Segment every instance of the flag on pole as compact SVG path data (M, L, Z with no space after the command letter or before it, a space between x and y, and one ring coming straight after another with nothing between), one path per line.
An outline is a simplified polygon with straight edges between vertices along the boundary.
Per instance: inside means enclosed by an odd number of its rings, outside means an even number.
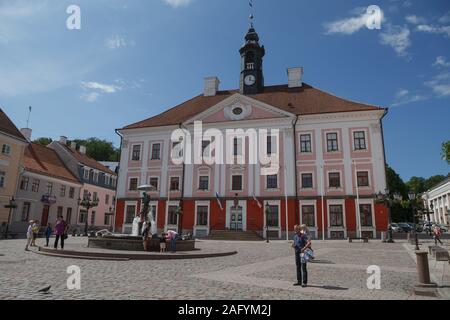
M249 6L252 7L253 7L253 0L249 0Z
M254 202L255 200L259 208L262 208L262 205L256 197L254 193L253 196Z
M221 210L223 210L223 208L222 204L220 200L219 194L216 192L216 199Z

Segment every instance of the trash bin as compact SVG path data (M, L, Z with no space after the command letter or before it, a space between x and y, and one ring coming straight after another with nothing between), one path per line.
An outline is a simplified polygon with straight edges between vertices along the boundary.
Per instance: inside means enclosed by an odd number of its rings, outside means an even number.
M384 232L381 232L381 238L382 242L386 242L386 232L382 231Z

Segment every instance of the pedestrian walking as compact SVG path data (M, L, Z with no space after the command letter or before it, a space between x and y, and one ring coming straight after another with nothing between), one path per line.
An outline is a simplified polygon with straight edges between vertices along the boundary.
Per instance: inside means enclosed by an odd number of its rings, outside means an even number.
M67 236L66 231L67 233L67 224L64 220L62 216L58 216L55 224L54 231L55 236L56 236L54 244L54 248L57 249L59 240L60 240L61 245L61 249L64 249L64 241Z
M46 241L46 247L50 246L49 245L49 241L51 236L53 232L53 230L50 223L48 223L45 231Z
M435 225L433 229L433 237L435 241L435 244L436 246L438 241L441 245L443 245L442 241L440 239L442 232L439 226L437 225Z
M170 240L171 246L171 252L176 252L176 243L178 235L178 233L177 232L172 230L168 230L166 239L169 240Z
M34 221L30 219L29 224L27 231L27 240L26 244L25 251L29 251L29 245L30 247L33 239L33 233L32 228Z
M162 233L162 236L160 238L160 253L164 253L166 250L166 234L164 233Z
M35 220L32 226L32 234L33 232L32 242L30 246L36 246L36 240L38 236L39 230L40 230L39 221L37 220Z
M294 232L295 232L292 245L295 250L295 257L297 273L297 281L293 286L298 286L307 287L308 280L307 263L308 258L305 254L305 251L310 247L311 243L305 230L304 230L298 225L294 225Z

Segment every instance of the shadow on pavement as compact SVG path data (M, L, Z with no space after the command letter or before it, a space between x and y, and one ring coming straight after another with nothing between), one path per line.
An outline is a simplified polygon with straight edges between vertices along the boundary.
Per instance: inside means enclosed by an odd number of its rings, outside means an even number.
M340 291L349 290L349 288L340 287L336 286L320 285L308 285L308 287L320 288L322 289L329 290L333 290Z
M335 264L335 263L329 260L319 260L315 259L311 261L309 261L309 263L318 264Z

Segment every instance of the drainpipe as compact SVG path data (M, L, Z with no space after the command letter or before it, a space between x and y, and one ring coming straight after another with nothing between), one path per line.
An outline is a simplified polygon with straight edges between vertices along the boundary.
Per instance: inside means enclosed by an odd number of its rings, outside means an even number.
M299 115L296 115L296 119L293 123L293 132L294 136L293 140L294 144L294 166L295 186L295 207L294 205L295 211L294 215L295 219L295 224L299 224L298 217L298 212L299 214L298 205L298 182L297 161L297 143L296 126L299 119Z
M119 164L117 168L117 174L115 196L114 217L113 219L114 223L113 228L113 232L116 232L116 227L117 207L117 201L118 203L117 194L117 188L119 184L119 180L120 164L122 148L123 140L123 136L119 131L119 129L115 129L116 134L119 135L120 139L120 146L119 150L118 159ZM125 217L125 211L124 213L124 219Z
M382 116L379 121L380 123L381 134L383 150L383 155L385 176L386 188L388 187L387 171L386 170L387 165L386 158L385 145L384 138L383 123L382 121L387 114L388 114L389 108L386 108ZM389 205L388 212L388 226L392 223L391 214L391 209ZM389 240L391 241L392 240L389 236Z
M185 184L185 170L186 166L185 161L183 161L182 170L182 174L181 197L180 202L181 214L179 217L179 234L182 235L182 221L184 213L184 208ZM179 129L182 129L183 126L185 130L189 130L181 123L179 125ZM184 148L183 153L183 157L186 157L186 151ZM186 141L184 141L185 145L186 148Z

